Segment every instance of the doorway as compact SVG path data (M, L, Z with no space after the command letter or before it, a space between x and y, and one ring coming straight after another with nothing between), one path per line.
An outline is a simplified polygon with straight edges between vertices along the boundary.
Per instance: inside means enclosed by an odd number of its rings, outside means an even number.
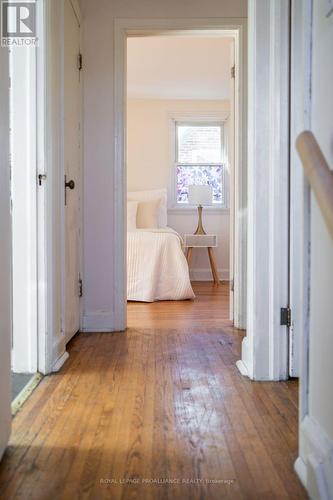
M229 258L230 222L230 199L234 199L230 179L234 166L234 94L231 90L235 80L235 39L229 32L225 35L222 31L213 35L192 34L188 36L173 35L130 37L127 41L127 189L128 209L137 211L135 232L128 226L127 239L127 297L129 301L139 302L172 301L168 303L171 316L175 301L190 299L200 300L202 288L199 284L214 285L209 292L213 295L222 279L225 287L230 278ZM154 221L144 220L143 211L156 209L150 205L159 198L157 229L148 225ZM194 235L198 222L198 202L203 203L202 220L198 228L202 234ZM136 311L145 309L137 304ZM132 227L132 221L128 217L128 225ZM187 260L181 248L183 244Z
M17 386L16 393L20 392L26 381L36 381L38 371L44 374L58 370L66 358L65 345L79 329L81 287L80 282L81 181L80 176L81 153L80 144L81 101L80 88L80 31L79 14L74 9L71 0L64 0L64 9L58 21L63 25L64 38L61 51L55 48L59 63L61 89L57 114L53 113L53 102L49 96L55 97L53 74L47 57L50 38L46 21L50 13L45 2L38 3L36 10L36 20L39 43L36 47L12 49L10 57L11 88L10 92L11 112L10 117L11 135L12 193L13 263L12 267L13 285L13 325L12 348L13 387Z
M244 102L243 87L243 37L244 25L232 26L215 25L210 28L201 29L191 23L186 27L182 26L178 28L167 26L167 22L160 22L161 27L151 26L139 29L133 20L133 29L131 29L131 21L126 21L117 22L116 47L116 81L115 106L117 119L116 126L116 183L120 182L122 186L122 192L121 196L123 203L119 203L120 192L115 194L118 201L115 206L116 216L120 221L124 220L127 185L127 180L122 165L127 163L126 140L124 133L127 119L124 105L126 90L126 39L138 36L143 37L147 36L151 37L163 35L170 38L178 36L186 38L223 36L233 38L235 42L235 59L237 68L235 85L237 105L237 119L235 116L236 138L239 131L244 126L242 115ZM126 327L126 262L120 256L125 256L126 239L125 226L121 223L118 229L118 237L115 241L117 247L115 251L116 289L121 292L116 294L117 305L115 309L117 315L116 323L120 330ZM241 158L245 148L240 140L235 146L235 163L234 177L238 192L233 201L236 213L237 203L243 203L242 198L245 194L244 184L242 187L242 167ZM235 256L238 263L242 260L242 266L234 266L233 286L232 291L241 297L245 287L245 279L241 280L241 275L245 270L246 250L244 245L239 245L237 249L242 255ZM235 240L239 241L240 234L245 230L244 222L238 217L238 222L235 226ZM234 316L245 318L244 303L239 299L238 307L243 308L242 313ZM242 281L241 287L235 285ZM195 210L191 212L195 219ZM176 119L172 122L182 121ZM203 120L208 121L206 116ZM170 188L170 181L167 186ZM246 134L241 135L245 138ZM169 119L173 117L169 115Z

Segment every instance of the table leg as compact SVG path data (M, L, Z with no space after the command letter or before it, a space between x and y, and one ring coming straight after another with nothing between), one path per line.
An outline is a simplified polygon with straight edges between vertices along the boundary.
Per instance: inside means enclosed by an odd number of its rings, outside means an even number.
M188 247L187 250L186 256L188 264L189 266L191 261L192 255L192 249L193 249L192 247Z
M215 259L214 252L212 247L208 247L208 252L211 269L214 281L215 284L219 285L219 278L216 265Z

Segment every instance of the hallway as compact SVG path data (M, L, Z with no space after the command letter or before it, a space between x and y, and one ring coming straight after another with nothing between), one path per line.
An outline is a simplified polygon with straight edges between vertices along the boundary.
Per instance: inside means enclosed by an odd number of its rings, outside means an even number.
M148 304L130 303L128 309L129 330L124 334L79 334L69 344L70 358L59 373L44 378L31 397L14 419L11 440L0 467L0 498L63 499L87 498L200 499L242 498L246 499L307 498L293 470L293 464L297 455L297 382L253 383L241 376L234 364L240 356L240 343L244 333L233 329L228 319L227 286L223 284L219 289L210 284L196 283L194 287L198 299L192 302L158 303Z

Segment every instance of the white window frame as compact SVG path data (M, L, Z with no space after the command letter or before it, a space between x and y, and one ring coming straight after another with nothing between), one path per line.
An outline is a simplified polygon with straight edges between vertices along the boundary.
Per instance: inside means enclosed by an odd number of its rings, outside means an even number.
M228 157L228 113L206 113L205 114L191 113L183 115L174 115L170 116L170 152L171 150L170 158L171 172L170 177L168 199L168 211L173 213L180 212L195 212L197 208L187 203L181 203L177 202L177 176L176 171L179 164L177 160L177 127L179 124L184 125L217 125L221 126L223 150L223 159L222 164L215 164L224 166L222 175L222 179L224 192L224 204L215 203L211 206L204 208L207 212L212 213L229 212L229 207L230 169ZM184 164L186 167L191 165Z

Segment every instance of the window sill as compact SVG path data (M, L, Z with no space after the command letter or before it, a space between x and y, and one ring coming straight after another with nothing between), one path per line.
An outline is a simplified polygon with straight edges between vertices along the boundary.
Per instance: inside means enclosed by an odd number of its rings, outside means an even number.
M198 212L196 207L189 207L185 206L181 207L177 206L173 206L175 207L169 207L167 211L169 215L197 215ZM211 215L229 215L230 212L229 208L213 207L205 207L204 206L203 211L204 216Z

